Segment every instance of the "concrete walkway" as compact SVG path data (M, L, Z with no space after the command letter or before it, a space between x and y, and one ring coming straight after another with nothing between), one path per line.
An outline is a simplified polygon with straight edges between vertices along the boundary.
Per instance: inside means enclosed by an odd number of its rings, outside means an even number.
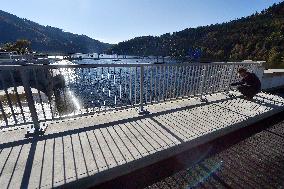
M284 99L278 96L262 93L258 94L254 101L247 101L235 96L219 93L207 97L208 103L202 103L198 98L193 98L162 103L145 107L151 113L140 117L135 109L116 111L55 123L49 123L45 136L29 139L24 138L25 130L17 130L0 133L0 182L1 188L49 188L62 186L80 188L98 184L162 160L189 149L195 146L209 141L256 122L284 110Z
M157 189L198 189L211 188L226 189L230 188L261 189L280 189L284 187L284 113L284 112L242 129L208 143L204 144L166 160L142 169L138 171L116 179L93 188L104 189L114 188L117 189L134 188Z

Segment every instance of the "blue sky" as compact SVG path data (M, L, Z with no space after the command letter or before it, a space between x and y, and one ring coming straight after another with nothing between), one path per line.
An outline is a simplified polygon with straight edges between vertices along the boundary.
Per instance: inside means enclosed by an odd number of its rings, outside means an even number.
M22 18L26 18L43 25L48 25L60 28L66 31L79 34L84 34L104 42L115 43L138 36L151 35L160 35L164 33L178 31L190 27L194 27L218 23L250 15L256 12L264 9L275 3L282 2L279 0L1 0L0 9L16 15Z

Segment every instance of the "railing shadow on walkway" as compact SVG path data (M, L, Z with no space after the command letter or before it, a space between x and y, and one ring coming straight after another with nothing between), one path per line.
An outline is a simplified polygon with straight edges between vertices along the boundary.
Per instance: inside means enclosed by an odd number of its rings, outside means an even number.
M267 186L270 187L274 185L280 184L284 166L280 164L283 162L283 146L277 137L273 139L275 132L280 139L283 137L283 124L273 128L270 126L283 122L284 111L280 113L254 124L249 127L244 128L217 139L204 144L153 165L144 168L127 175L122 176L111 181L104 183L93 188L105 189L110 188L145 188L150 189L173 188L245 188L249 187L254 188ZM253 157L258 157L258 159L272 159L268 162L258 163L254 161ZM258 175L262 176L259 179Z
M98 125L91 125L87 127L56 133L46 135L28 139L19 140L12 142L4 143L0 144L0 156L2 155L4 150L9 152L1 168L0 177L4 174L4 170L8 161L11 163L9 159L12 158L16 158L12 170L7 186L11 188L11 183L15 176L15 172L19 166L19 157L22 156L22 151L24 147L26 152L28 150L22 178L20 178L20 188L28 188L31 177L33 177L32 172L33 167L35 164L35 155L40 150L42 154L41 162L36 162L36 163L41 164L39 179L38 187L44 186L47 179L51 179L49 182L52 187L57 183L54 178L58 171L55 170L55 157L58 150L58 142L61 141L62 153L62 170L63 168L62 184L67 183L70 178L66 170L67 163L66 156L70 155L73 160L73 167L74 171L73 178L75 175L75 181L83 177L77 171L83 167L77 164L78 161L75 152L81 151L81 157L84 169L87 175L94 170L88 170L87 161L84 152L82 145L82 135L85 135L89 144L89 148L93 155L94 164L96 164L96 168L99 169L95 157L92 143L87 132L91 132L95 135L95 139L98 140L94 130L111 127L132 122L139 122L140 120L148 118L156 122L159 126L163 127L163 124L158 121L155 117L185 110L189 110L193 108L204 106L211 104L226 102L233 99L237 99L237 97L228 98L210 102L205 104L205 103L168 110L146 115L120 120ZM105 138L105 137L101 130L101 136L106 143L110 153L113 153L109 145L109 139ZM52 160L51 167L46 167L45 163L50 164L46 162L46 159ZM48 169L50 175L45 178L46 174L43 169ZM277 105L272 105L265 103L269 107L277 108ZM66 147L71 148L71 150L67 155ZM107 164L107 160L104 160L107 168L112 166ZM263 101L254 101L262 105L263 105ZM118 165L120 162L114 158L114 160ZM147 149L141 142L141 146ZM13 157L11 156L13 150L18 152L13 152ZM129 125L129 127L136 127L133 125ZM180 143L183 140L178 139ZM102 150L102 146L98 146ZM114 144L118 147L115 141ZM139 133L138 129L135 131ZM126 133L123 134L127 137ZM79 144L74 141L75 139ZM144 140L148 140L145 137Z

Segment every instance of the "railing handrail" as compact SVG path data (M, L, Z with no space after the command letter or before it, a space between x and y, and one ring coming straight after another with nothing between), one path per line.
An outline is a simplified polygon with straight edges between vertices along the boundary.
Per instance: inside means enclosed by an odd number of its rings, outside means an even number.
M65 118L64 111L61 115L62 110L66 109L66 117L71 117L79 115L91 114L95 112L101 112L105 110L122 107L140 107L140 113L148 113L143 108L144 105L192 96L200 97L204 101L204 95L222 91L226 91L230 90L229 83L238 79L237 73L237 69L241 67L245 67L249 70L254 72L261 77L263 71L262 62L249 61L247 62L223 62L201 63L193 62L157 64L153 63L144 63L119 64L115 63L91 64L50 64L0 65L0 82L7 98L0 100L0 110L5 118L7 112L11 111L15 124L11 124L13 120L4 119L6 126L18 125L17 116L26 123L30 122L29 119L33 119L34 126L37 130L40 128L39 123L52 120ZM26 109L29 108L30 115L28 120L23 116L18 113L25 114L22 107L21 100L17 91L17 86L24 86L27 102ZM16 101L12 105L8 92L8 87L14 87ZM74 97L72 90L81 97L82 102L76 101L70 102L68 98ZM45 102L43 102L42 93L44 94ZM32 92L31 89L36 90L37 94ZM21 72L22 78L17 78ZM80 102L83 105L76 107ZM34 99L36 94L37 104ZM70 113L67 109L69 105ZM15 114L14 107L16 110L17 115ZM45 116L48 111L48 117Z
M194 63L187 62L183 62L185 63L165 63L161 64L149 63L126 64L119 64L115 63L107 64L66 64L59 65L53 64L44 65L40 64L36 64L16 65L7 65L1 64L0 67L2 69L13 69L32 68L39 68L41 67L49 69L64 68L88 68L107 67L132 67L151 66L156 67L171 66L175 66L180 67L178 66L183 66L212 65L239 65L250 64L261 65L264 63L262 62L228 62L224 63L220 62L202 63L192 62Z

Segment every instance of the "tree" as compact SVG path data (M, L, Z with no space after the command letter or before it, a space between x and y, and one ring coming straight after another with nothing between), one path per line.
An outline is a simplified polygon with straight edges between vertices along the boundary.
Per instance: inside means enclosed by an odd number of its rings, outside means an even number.
M280 2L282 3L276 4L260 13L256 13L251 16L241 18L233 21L220 24L211 25L194 28L190 28L171 34L168 33L157 37L150 36L138 37L123 42L113 46L109 51L114 53L123 51L125 54L136 55L140 55L143 48L144 55L157 55L170 56L181 59L188 55L188 49L193 47L202 49L201 61L239 61L248 59L268 62L271 66L279 68L284 68L283 60L284 54L284 2Z
M273 68L277 68L281 65L282 61L281 53L276 49L278 48L272 48L269 52L268 62L269 66L269 67Z
M27 40L23 39L22 40L18 40L14 43L8 43L4 44L3 48L1 48L5 51L17 51L17 53L22 54L29 53L31 50L31 42Z

